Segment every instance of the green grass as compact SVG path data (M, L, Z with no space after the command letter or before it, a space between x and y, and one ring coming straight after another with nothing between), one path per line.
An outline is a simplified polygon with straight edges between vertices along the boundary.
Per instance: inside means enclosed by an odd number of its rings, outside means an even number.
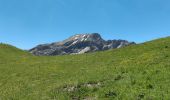
M166 100L170 99L170 37L147 42L142 44L129 46L119 49L110 50L108 51L91 53L79 55L53 56L48 57L46 56L42 56L40 57L31 55L25 51L23 51L9 45L0 44L0 99L5 100L59 100L82 99L93 100L97 99L102 100L143 100Z

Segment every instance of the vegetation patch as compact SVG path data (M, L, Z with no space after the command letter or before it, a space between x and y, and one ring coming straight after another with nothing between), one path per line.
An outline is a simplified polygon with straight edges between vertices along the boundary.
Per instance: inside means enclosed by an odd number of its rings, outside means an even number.
M72 99L77 99L75 100L79 99L83 99L94 98L96 97L91 97L93 96L88 94L95 92L101 87L102 87L102 83L100 82L89 82L87 83L83 83L76 85L66 85L61 88L56 89L55 91L59 92L63 92L69 95Z

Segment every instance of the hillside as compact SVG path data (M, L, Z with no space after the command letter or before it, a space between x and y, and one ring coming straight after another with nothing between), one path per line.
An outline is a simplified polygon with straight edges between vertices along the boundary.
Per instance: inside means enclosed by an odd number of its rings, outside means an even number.
M66 100L72 99L77 100L81 99L88 100L103 99L130 100L166 100L170 99L170 37L152 41L137 45L133 45L117 49L99 52L77 55L68 55L53 57L55 56L40 56L42 57L33 56L14 47L6 45L0 44L0 99L5 100L11 99L15 100Z
M30 56L32 55L27 52L19 49L13 46L6 44L2 44L1 42L0 47L0 62L2 63L6 62L7 63L6 61L8 61L8 63L13 60L13 61L21 58Z

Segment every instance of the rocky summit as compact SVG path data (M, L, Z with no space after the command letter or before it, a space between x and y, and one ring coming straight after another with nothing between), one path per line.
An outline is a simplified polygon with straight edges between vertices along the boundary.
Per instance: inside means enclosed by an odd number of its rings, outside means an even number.
M101 38L100 34L96 33L91 33L93 34L78 34L71 37L65 40L60 42L56 42L49 44L42 44L35 47L29 50L29 52L35 55L41 56L42 55L50 55L52 56L57 55L74 54L79 54L91 52L98 51L108 50L110 49L119 48L130 45L135 44L134 42L129 42L125 40L107 40L107 41Z

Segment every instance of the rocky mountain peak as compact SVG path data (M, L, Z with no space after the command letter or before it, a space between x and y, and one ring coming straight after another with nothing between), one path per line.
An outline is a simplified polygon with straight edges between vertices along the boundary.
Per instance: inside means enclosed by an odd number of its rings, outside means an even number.
M101 34L95 33L93 33L89 34L91 33L88 33L84 34L77 34L73 36L66 40L82 41L92 41L90 42L95 41L103 40L100 35Z
M37 55L56 55L73 54L78 54L90 52L105 50L116 48L120 48L128 45L135 44L134 42L129 42L125 40L109 40L107 41L103 40L99 33L87 33L85 34L77 34L65 40L60 42L56 42L49 44L45 44L39 45L30 50L29 50L32 54Z

